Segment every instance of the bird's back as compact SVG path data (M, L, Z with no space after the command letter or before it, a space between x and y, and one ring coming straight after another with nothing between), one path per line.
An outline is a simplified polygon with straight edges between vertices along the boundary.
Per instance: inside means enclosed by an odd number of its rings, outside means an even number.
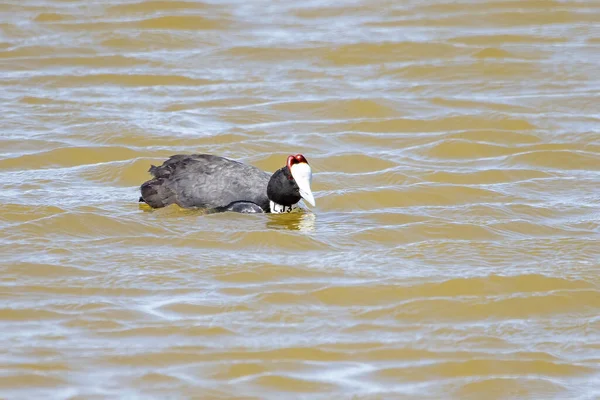
M149 171L155 178L142 185L142 199L151 206L156 208L175 203L184 208L198 207L212 209L226 206L234 202L244 201L255 203L263 209L268 211L269 203L266 190L271 175L255 167L222 157L205 154L194 154L190 155L173 155L160 166L152 166Z

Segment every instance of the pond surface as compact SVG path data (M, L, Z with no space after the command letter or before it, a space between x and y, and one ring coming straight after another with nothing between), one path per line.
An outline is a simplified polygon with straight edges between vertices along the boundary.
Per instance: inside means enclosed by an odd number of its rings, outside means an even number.
M0 397L10 399L218 398L501 399L597 399L600 395L600 32L600 2L594 1L266 1L6 1L0 5L0 332ZM173 154L195 152L222 155L272 171L282 167L288 154L303 153L312 165L316 207L291 215L209 215L173 207L152 211L138 205L139 185L149 178L148 168Z

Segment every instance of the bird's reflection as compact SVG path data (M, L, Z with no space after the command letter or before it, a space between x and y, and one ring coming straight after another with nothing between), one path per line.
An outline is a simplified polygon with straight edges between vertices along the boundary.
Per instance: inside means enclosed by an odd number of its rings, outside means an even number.
M266 227L272 229L277 229L292 230L309 233L315 231L316 221L316 215L308 210L299 208L290 213L274 214L250 214L256 216L264 216L266 219ZM154 209L144 203L139 203L139 209L144 212L160 212L160 217L179 217L188 215L192 216L197 215L206 215L213 214L206 210L200 209L187 209L181 208L175 205L161 209ZM232 213L216 213L220 215L229 215L242 216L245 214ZM249 218L250 215L246 214Z
M295 230L307 233L315 231L316 221L316 215L310 211L300 210L300 211L284 214L269 214L268 216L267 227L271 229L278 229Z

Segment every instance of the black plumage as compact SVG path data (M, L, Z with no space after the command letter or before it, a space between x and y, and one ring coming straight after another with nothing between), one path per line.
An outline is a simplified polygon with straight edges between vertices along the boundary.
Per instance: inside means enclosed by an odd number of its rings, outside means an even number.
M174 155L159 166L152 166L149 171L154 178L141 185L141 200L154 208L161 208L174 203L184 208L203 208L215 212L227 211L246 212L270 212L270 201L286 206L291 206L297 203L301 198L298 186L291 173L291 165L298 160L307 161L302 155L288 157L288 164L272 175L255 167L222 157L205 154L194 154L190 155Z

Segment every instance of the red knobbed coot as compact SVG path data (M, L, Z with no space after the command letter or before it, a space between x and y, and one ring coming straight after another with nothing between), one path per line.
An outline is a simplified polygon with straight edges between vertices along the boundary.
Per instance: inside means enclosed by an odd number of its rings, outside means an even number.
M215 212L229 211L251 213L283 213L290 212L297 207L297 203L302 199L314 206L315 202L311 189L312 173L310 165L302 154L290 155L285 166L278 170L272 175L255 167L222 157L205 154L173 155L160 166L152 165L149 171L154 178L142 184L140 202L144 202L154 208L159 208L174 204L184 208L203 208Z

